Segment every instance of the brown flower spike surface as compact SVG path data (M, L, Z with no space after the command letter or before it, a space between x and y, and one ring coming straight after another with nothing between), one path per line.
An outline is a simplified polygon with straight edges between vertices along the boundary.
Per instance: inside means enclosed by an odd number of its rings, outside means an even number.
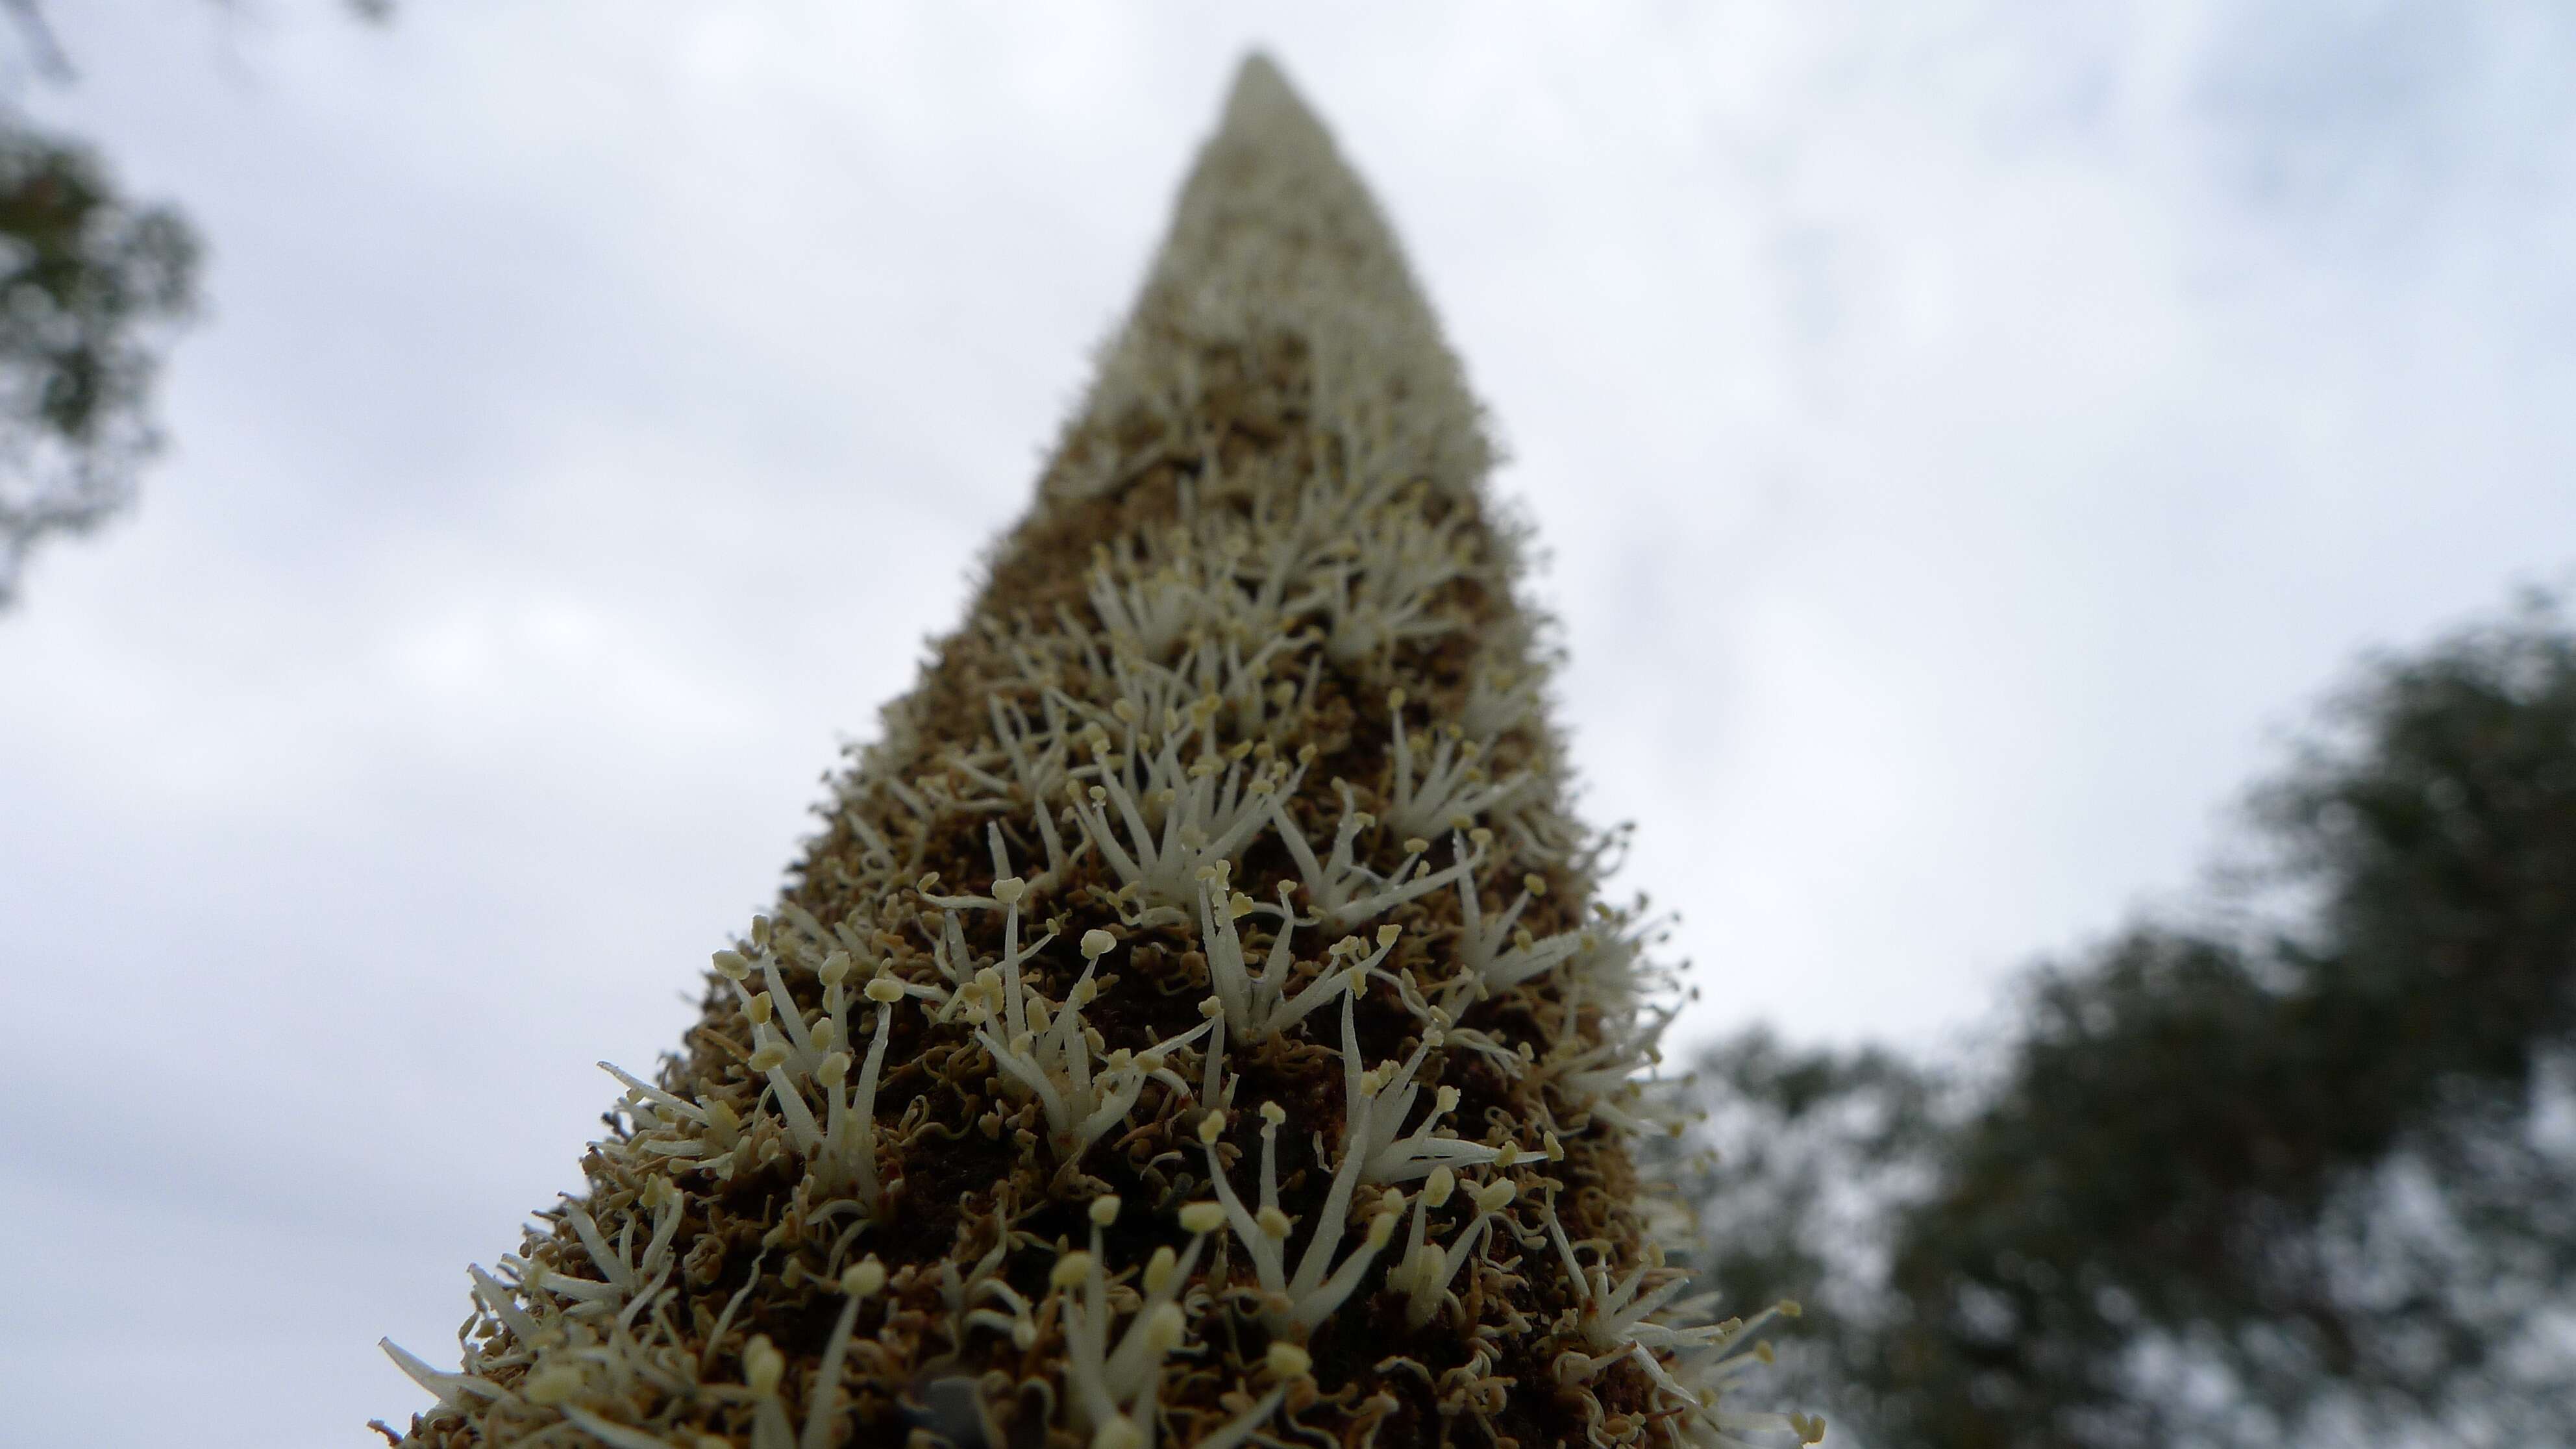
M1648 1233L1628 1139L1672 1126L1640 1084L1666 1016L1636 918L1593 903L1602 842L1567 819L1559 744L1542 712L1545 654L1514 591L1519 545L1481 495L1492 455L1476 410L1378 211L1273 66L1247 62L1137 305L970 612L844 777L784 899L714 960L702 1020L652 1083L610 1067L627 1090L569 1197L474 1286L459 1372L387 1348L436 1399L402 1444L824 1449L837 1445L1072 1446L1732 1444L1817 1437L1815 1420L1735 1411L1725 1398L1760 1321L1706 1323Z

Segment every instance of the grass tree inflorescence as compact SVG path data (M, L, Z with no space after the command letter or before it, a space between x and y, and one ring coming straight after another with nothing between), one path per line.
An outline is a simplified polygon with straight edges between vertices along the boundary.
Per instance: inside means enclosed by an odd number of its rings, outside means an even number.
M1629 1139L1673 1125L1649 1088L1670 983L1642 959L1646 923L1594 900L1605 842L1568 818L1561 750L1541 707L1547 653L1515 591L1520 546L1482 497L1492 455L1475 406L1377 210L1273 67L1251 60L1187 183L1158 263L970 611L843 777L783 900L713 958L702 1020L652 1079L609 1067L625 1094L569 1196L473 1286L459 1369L388 1350L435 1399L404 1444L792 1449L903 1443L1096 1449L1267 1444L1717 1445L1814 1439L1814 1420L1738 1410L1729 1386L1761 1354L1743 1320L1712 1321L1650 1234Z

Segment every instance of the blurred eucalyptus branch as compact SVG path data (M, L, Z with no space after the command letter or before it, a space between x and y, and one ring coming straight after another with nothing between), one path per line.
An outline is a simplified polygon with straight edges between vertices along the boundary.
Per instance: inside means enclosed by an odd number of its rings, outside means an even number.
M121 192L108 164L89 144L38 128L12 96L0 99L0 609L13 602L28 553L46 537L89 530L131 504L141 470L163 442L152 408L151 386L163 348L195 309L202 244L182 214L170 205L138 201ZM16 50L18 84L70 85L78 73L41 0L0 0ZM379 22L393 15L392 0L346 0L350 13Z
M150 408L150 385L167 333L193 311L200 245L182 215L168 206L135 202L121 193L105 161L87 144L37 128L12 97L0 102L0 607L13 601L26 556L43 538L92 528L130 502L141 467L162 441ZM74 65L37 0L1 0L25 74L37 83L69 84Z
M0 604L11 599L26 551L47 535L90 528L129 502L140 466L157 448L161 437L149 411L149 389L162 329L186 316L193 303L199 244L183 217L168 207L136 204L119 195L99 158L78 142L43 135L12 114L0 113Z
M1798 1053L1757 1032L1720 1047L1702 1067L1716 1164L1698 1170L1709 1264L1741 1303L1802 1296L1814 1308L1782 1351L1808 1392L1832 1398L1844 1433L1872 1447L2576 1443L2576 1183L2576 641L2552 604L2534 597L2516 614L2370 668L2288 770L2253 794L2259 869L2202 924L2148 923L2025 980L2011 1033L1987 1059L1925 1064L1880 1051ZM2250 889L2287 907L2248 909Z

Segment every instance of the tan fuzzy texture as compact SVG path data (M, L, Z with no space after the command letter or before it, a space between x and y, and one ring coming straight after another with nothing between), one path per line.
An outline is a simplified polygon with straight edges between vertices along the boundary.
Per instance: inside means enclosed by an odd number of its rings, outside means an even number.
M1666 1015L1635 918L1595 903L1601 840L1570 821L1535 618L1517 599L1518 545L1485 501L1492 451L1459 371L1375 206L1274 67L1254 58L1191 175L1144 291L969 612L843 777L780 905L715 957L701 1022L650 1082L631 1077L585 1182L475 1285L458 1371L391 1351L437 1400L400 1442L828 1449L848 1444L1134 1449L1150 1445L1701 1445L1815 1437L1812 1420L1741 1412L1728 1394L1758 1323L1706 1323L1649 1236L1629 1141L1671 1124L1641 1082Z

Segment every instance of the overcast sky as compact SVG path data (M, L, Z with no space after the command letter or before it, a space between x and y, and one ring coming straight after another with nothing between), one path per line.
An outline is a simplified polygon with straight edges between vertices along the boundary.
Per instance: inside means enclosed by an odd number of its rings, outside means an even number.
M560 1187L614 1091L595 1059L646 1069L681 1030L706 952L770 898L833 761L958 615L973 554L1025 504L1037 462L1139 278L1175 185L1246 45L1270 44L1387 205L1515 459L1497 481L1538 523L1571 662L1559 685L1593 819L1639 823L1627 884L1684 913L1674 948L1699 962L1694 1039L1767 1018L1799 1036L1937 1043L1987 1018L2009 974L2189 888L2238 791L2362 649L2420 642L2576 560L2576 30L2557 3L1796 3L1634 6L919 8L621 0L444 0L370 29L315 1L84 0L55 7L82 79L29 104L104 146L133 190L177 201L209 238L208 315L174 350L162 398L175 445L130 518L37 555L0 637L0 1055L15 1097L0 1121L0 1439L42 1444L345 1445L423 1399L373 1348L379 1333L451 1363L468 1261L490 1262Z

